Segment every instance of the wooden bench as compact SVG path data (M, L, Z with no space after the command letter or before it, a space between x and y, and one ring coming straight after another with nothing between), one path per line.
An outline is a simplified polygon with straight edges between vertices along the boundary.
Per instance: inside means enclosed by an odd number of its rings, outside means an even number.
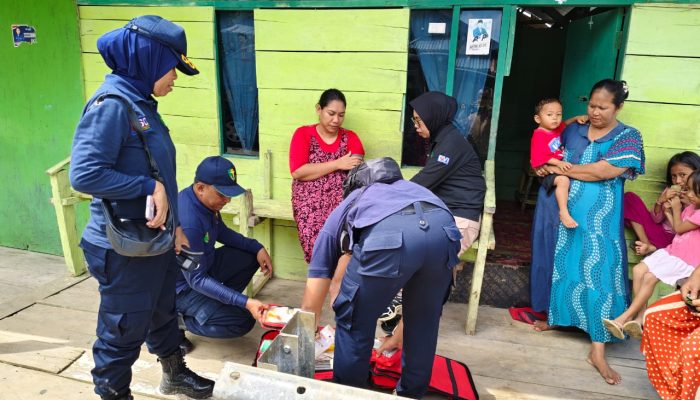
M86 264L82 250L79 246L80 240L76 223L76 212L75 207L79 202L92 200L91 196L74 190L70 185L69 176L70 156L50 168L46 172L50 180L52 191L51 201L54 206L64 258L69 272L74 276L78 276L86 272ZM270 165L271 153L269 150L264 156L265 176L268 200L264 198L265 192L257 202L255 218L252 213L252 195L249 190L240 199L229 204L222 214L243 215L248 216L235 223L241 233L247 236L251 236L253 227L261 223L261 218L272 218L293 220L291 209L291 205L287 206L281 202L269 200L270 174ZM257 274L247 289L247 294L252 297L260 290L268 278L261 274ZM271 229L267 228L268 235Z

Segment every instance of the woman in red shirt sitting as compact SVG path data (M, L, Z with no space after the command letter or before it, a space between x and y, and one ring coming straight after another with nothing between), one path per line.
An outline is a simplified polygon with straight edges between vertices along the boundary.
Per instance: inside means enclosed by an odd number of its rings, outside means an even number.
M342 92L336 89L327 89L322 94L316 107L319 120L318 124L302 126L295 131L291 141L289 155L290 171L293 178L292 189L292 204L294 218L297 224L298 234L306 262L310 261L315 239L328 216L342 200L342 183L348 171L362 162L364 155L364 149L360 140L355 133L341 127L345 117L346 101Z

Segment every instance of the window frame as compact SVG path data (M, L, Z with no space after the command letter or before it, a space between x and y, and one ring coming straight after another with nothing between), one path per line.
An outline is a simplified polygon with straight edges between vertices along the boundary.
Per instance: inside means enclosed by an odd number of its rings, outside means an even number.
M494 81L493 104L488 149L486 155L486 160L493 160L495 156L495 143L497 135L498 119L499 119L504 78L509 75L513 49L516 18L517 12L517 6L494 2L485 1L478 4L457 4L450 7L442 7L436 6L441 2L433 1L431 2L422 2L421 6L411 6L411 10L423 10L427 9L442 10L452 9L451 33L449 45L446 84L446 94L451 96L454 91L455 74L459 36L460 15L462 11L488 9L501 10L500 40ZM407 112L409 99L405 98L402 108L402 135ZM406 165L405 168L418 169L422 167Z
M214 8L214 56L216 79L216 84L218 97L217 102L217 112L219 116L219 152L221 156L234 158L257 159L261 159L261 152L259 146L257 152L249 154L244 154L245 151L242 147L240 153L236 152L233 153L227 152L225 134L226 136L226 122L224 118L224 93L222 93L223 85L221 59L220 47L219 34L219 14L227 12L249 12L254 13L255 9L251 8ZM258 124L256 136L256 140L259 144L260 136L259 128L260 122L258 119ZM231 123L234 123L234 117L231 116ZM255 37L255 25L253 25L253 32ZM256 89L258 84L256 76Z

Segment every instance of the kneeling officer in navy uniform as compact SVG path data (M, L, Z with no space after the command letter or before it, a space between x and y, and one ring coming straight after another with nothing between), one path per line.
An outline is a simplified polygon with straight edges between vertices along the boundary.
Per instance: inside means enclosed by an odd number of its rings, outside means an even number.
M272 264L269 254L257 240L245 237L229 228L223 222L219 211L234 198L245 191L237 182L237 174L232 162L220 156L210 156L201 162L196 171L195 182L179 193L179 214L182 227L190 245L190 250L201 253L198 266L180 272L177 282L177 310L182 314L187 330L201 336L220 338L230 338L239 337L249 332L268 306L241 293L251 280L258 268L267 275L272 274ZM215 249L216 241L225 245ZM190 345L186 340L184 349Z
M316 313L318 318L336 266L344 248L351 249L352 254L333 306L336 316L336 328L334 362L334 380L339 383L359 387L367 386L369 374L369 362L373 345L377 319L399 290L404 287L403 299L405 326L402 361L403 371L396 392L402 396L418 398L425 394L431 375L442 308L452 277L451 268L457 264L461 236L446 205L426 188L403 179L398 165L392 158L381 158L368 161L351 170L346 180L346 198L330 215L316 240L309 270L302 308Z

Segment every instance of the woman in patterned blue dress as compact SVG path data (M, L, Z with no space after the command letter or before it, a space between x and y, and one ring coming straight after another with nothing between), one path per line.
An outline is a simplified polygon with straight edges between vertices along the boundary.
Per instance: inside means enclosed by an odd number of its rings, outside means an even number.
M567 128L562 137L565 148L564 160L576 164L568 171L550 171L564 174L572 178L569 196L569 211L580 226L570 229L559 225L554 255L554 265L548 321L550 325L578 327L588 333L592 342L587 361L596 368L608 384L619 384L621 376L608 365L605 355L605 343L616 341L603 325L602 319L617 316L627 307L629 299L627 285L627 259L623 228L622 207L625 180L634 179L644 172L644 155L641 135L636 129L617 121L616 117L628 95L626 82L607 79L595 84L591 90L588 110L589 122L585 124L573 124Z

